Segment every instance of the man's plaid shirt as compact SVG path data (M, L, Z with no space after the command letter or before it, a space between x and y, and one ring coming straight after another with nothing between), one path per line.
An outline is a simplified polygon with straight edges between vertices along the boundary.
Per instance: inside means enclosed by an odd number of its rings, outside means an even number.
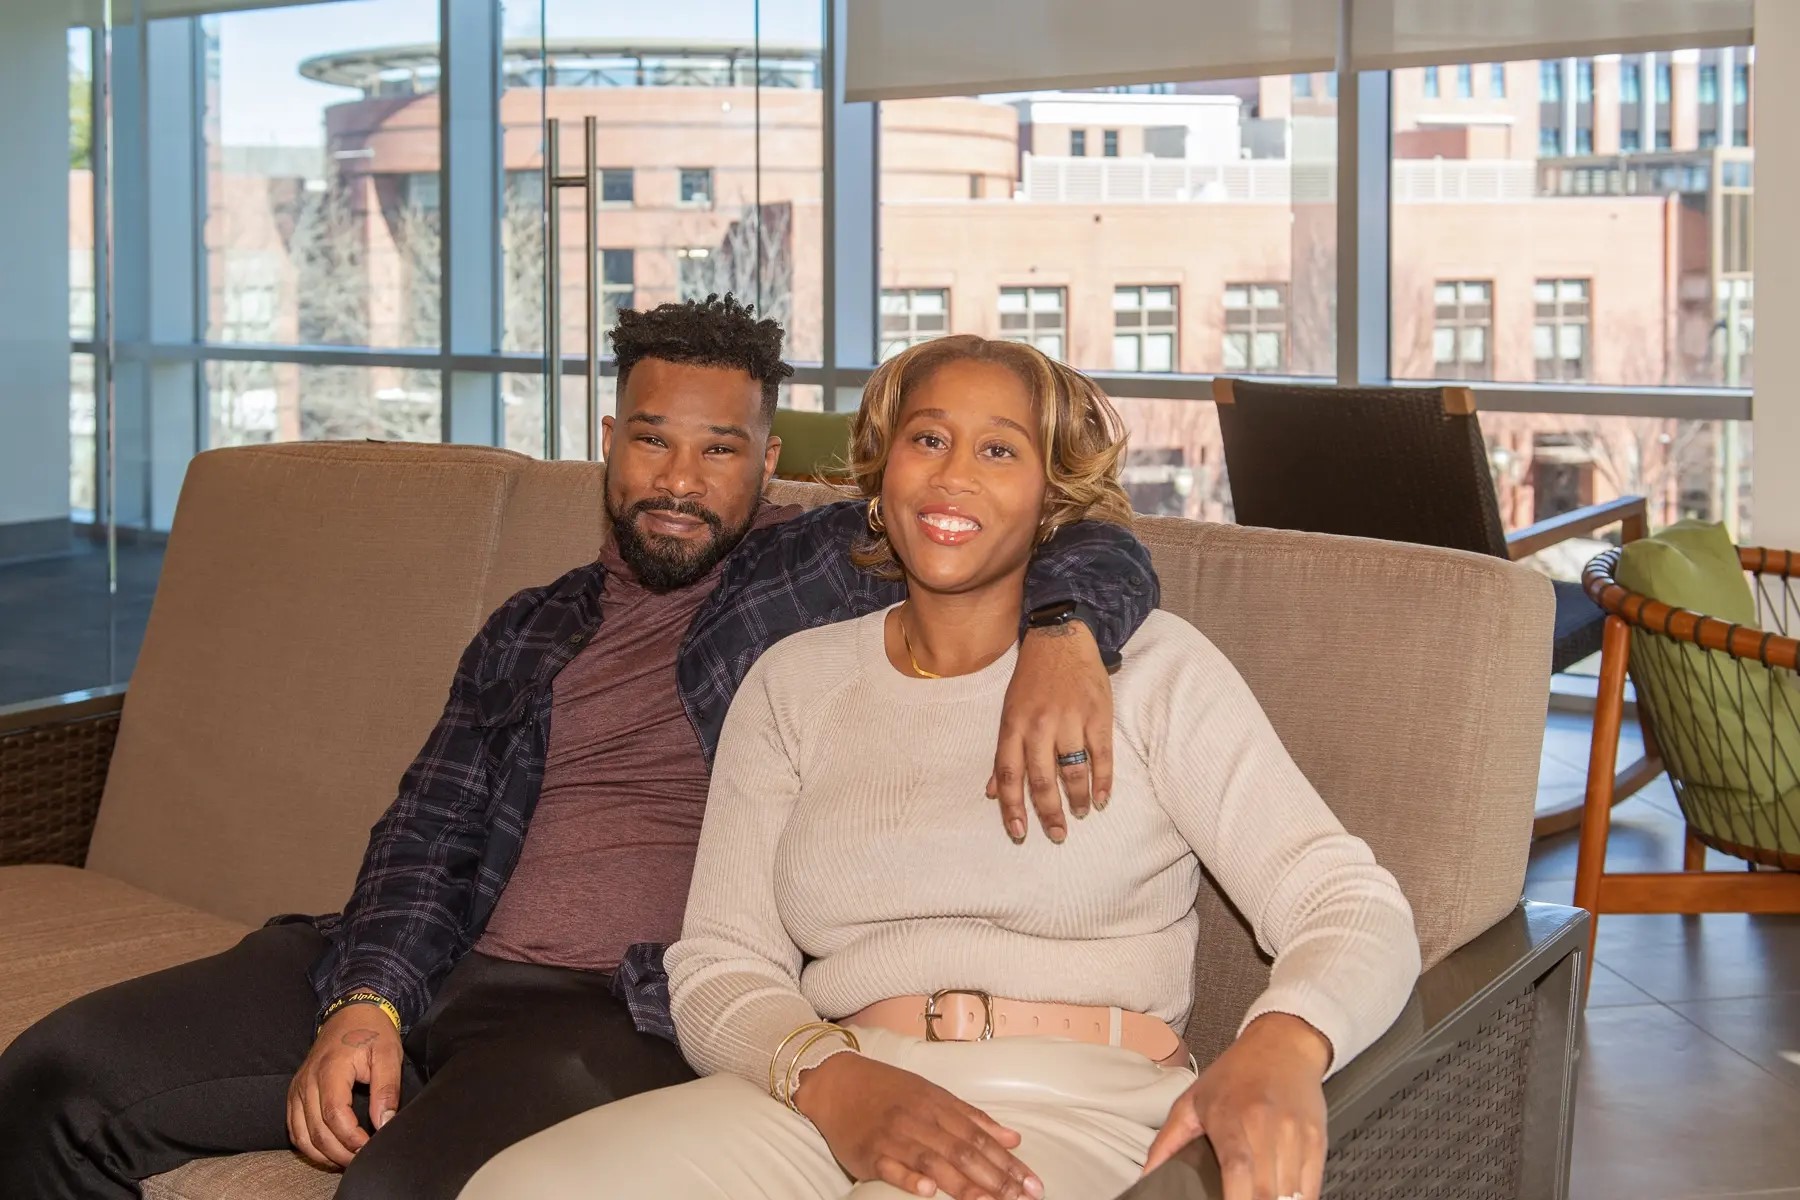
M376 824L351 898L342 914L312 919L329 943L310 975L322 1007L352 990L372 989L394 1002L408 1028L423 1016L441 980L482 934L519 854L543 779L555 676L601 628L604 568L592 562L545 586L521 591L491 616L460 658L444 712L402 780L396 800ZM716 590L693 620L676 665L681 698L710 762L735 690L758 657L775 642L797 631L871 614L904 598L904 586L863 573L851 563L848 550L865 526L865 504L848 502L817 508L748 535L728 558ZM1072 600L1110 661L1159 602L1159 587L1146 549L1126 530L1093 522L1063 528L1040 552L1027 579L1027 609ZM658 946L633 947L615 978L640 1027L672 1037Z

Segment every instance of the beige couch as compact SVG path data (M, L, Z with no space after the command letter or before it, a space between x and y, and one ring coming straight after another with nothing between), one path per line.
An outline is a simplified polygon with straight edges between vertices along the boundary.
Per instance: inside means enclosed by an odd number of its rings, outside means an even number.
M60 1003L96 987L223 949L272 912L335 910L350 888L367 832L438 712L456 656L486 614L511 593L593 557L603 536L602 467L542 462L491 449L319 443L226 450L201 454L189 468L142 654L128 692L0 715L0 864L0 952L0 1045ZM1345 822L1395 871L1415 907L1428 973L1397 1028L1331 1082L1332 1195L1438 1194L1560 1196L1565 1174L1578 913L1518 904L1533 813L1553 600L1541 577L1494 559L1417 547L1145 518L1138 530L1154 552L1167 606L1204 630L1240 667L1297 759ZM1204 892L1193 1042L1203 1057L1218 1050L1267 973L1240 921L1211 890ZM194 1164L148 1184L153 1198L330 1197L336 1179L278 1151ZM1206 1196L1207 1155L1200 1148L1144 1185L1144 1196ZM775 484L782 497L817 500L818 489Z

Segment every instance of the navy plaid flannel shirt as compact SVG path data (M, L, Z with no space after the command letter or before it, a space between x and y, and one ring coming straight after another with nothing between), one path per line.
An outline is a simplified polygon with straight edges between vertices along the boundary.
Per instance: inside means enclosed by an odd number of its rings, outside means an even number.
M602 627L601 596L605 570L596 562L577 568L549 585L519 592L492 615L466 650L454 674L446 707L420 754L404 774L396 800L375 825L352 896L343 913L310 919L329 943L310 974L321 1008L352 990L372 989L394 1002L407 1029L421 1018L447 972L479 939L517 858L542 784L555 676ZM767 647L794 632L869 614L903 599L904 587L857 570L847 552L865 525L864 503L843 501L750 533L727 560L720 582L687 632L676 666L680 695L710 763L734 692ZM1064 528L1039 552L1027 579L1027 608L1073 600L1110 662L1160 600L1147 549L1123 528L1090 522ZM633 945L611 980L640 1029L674 1040L659 945Z

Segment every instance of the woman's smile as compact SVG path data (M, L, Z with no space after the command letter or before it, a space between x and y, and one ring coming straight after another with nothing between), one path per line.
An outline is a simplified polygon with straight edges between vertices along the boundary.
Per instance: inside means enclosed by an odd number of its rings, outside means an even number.
M953 547L967 543L980 535L982 528L980 521L955 505L928 505L918 511L916 516L927 538L940 545Z

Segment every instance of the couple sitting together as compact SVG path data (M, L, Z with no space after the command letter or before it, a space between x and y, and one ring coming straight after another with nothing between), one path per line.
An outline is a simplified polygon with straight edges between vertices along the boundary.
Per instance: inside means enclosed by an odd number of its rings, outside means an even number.
M352 896L341 916L279 919L223 954L87 995L44 1019L0 1055L0 1196L97 1200L137 1196L138 1181L203 1155L286 1147L343 1172L340 1198L914 1197L1106 1199L1201 1133L1225 1167L1227 1200L1317 1199L1324 1156L1323 1079L1380 1035L1400 1011L1420 966L1411 913L1394 880L1341 825L1298 770L1231 662L1181 618L1155 610L1158 588L1119 481L1125 436L1110 402L1087 378L1026 346L958 335L910 348L874 373L852 428L849 463L862 499L800 513L761 500L780 447L770 431L783 364L780 327L717 298L620 316L618 416L606 422L606 504L615 534L596 562L507 602L462 656L443 715L374 832ZM1190 1010L1201 872L1211 872L1273 959L1271 982L1216 1061L1196 1064L1178 1036Z

